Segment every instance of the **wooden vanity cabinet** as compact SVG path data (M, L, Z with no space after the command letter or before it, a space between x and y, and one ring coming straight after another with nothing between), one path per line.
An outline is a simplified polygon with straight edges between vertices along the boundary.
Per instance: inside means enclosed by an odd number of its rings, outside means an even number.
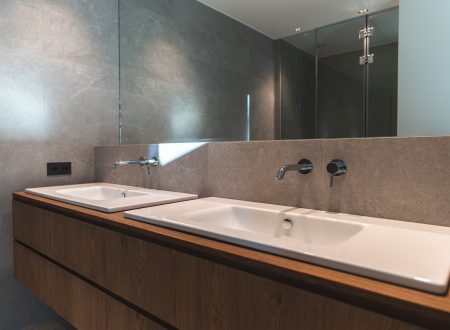
M368 330L399 329L421 329L419 326L351 304L234 267L230 262L218 262L194 250L182 249L161 238L154 240L131 230L126 232L108 225L107 221L96 223L92 216L93 210L83 214L83 209L72 207L64 211L59 203L56 209L43 204L29 203L23 198L13 201L14 252L16 278L65 319L79 329L158 329L162 328L199 329L360 329ZM124 216L116 213L115 218Z

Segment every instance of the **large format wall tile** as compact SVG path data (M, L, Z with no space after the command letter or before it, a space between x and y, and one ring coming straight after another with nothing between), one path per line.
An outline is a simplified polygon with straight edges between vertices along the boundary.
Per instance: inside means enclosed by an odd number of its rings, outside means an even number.
M155 143L212 139L221 140L245 140L247 135L247 95L251 95L251 126L253 139L274 139L274 129L275 88L274 81L274 53L272 40L234 20L194 0L173 0L169 1L151 0L121 0L120 38L121 52L121 96L123 119L123 143Z
M448 165L450 161L450 137L420 137L416 138L389 138L324 140L324 160L328 161L339 157L347 162L349 169L346 175L335 180L333 188L327 190L326 203L326 210L409 221L450 226L450 178L448 174Z
M21 329L51 316L52 312L13 280L12 270L11 193L32 186L44 186L86 182L94 180L94 146L101 144L114 144L118 142L118 102L119 98L118 67L118 11L117 0L0 0L0 212L0 329ZM72 161L73 175L51 178L46 176L46 161Z
M324 174L321 170L322 164L322 140L306 140L304 141L283 141L239 143L213 143L209 145L209 192L211 196L221 197L293 206L301 206L307 208L319 209L323 207L322 203ZM284 180L279 182L275 180L278 169L284 164L295 164L304 157L313 162L314 169L309 175L303 175L297 172L287 172Z
M95 177L96 181L138 186L149 188L198 194L202 197L208 196L207 186L208 178L208 145L198 144L144 145L130 145L98 147L95 148ZM157 168L151 168L151 172L149 175L146 167L140 167L136 165L131 165L120 167L115 170L112 169L112 164L116 161L137 159L142 156L150 159L156 156L161 160L162 164Z
M149 175L134 168L123 168L120 173L109 170L112 163L123 156L134 159L151 148L156 156L158 145L147 146L96 147L96 180L195 193L203 197L211 196L269 203L385 218L437 225L450 226L450 179L447 166L450 162L450 137L418 137L414 138L382 138L248 142L209 143L201 148L176 160L167 167L161 167ZM314 163L314 171L308 175L301 175L297 172L288 172L282 182L275 182L275 175L281 165L297 163L302 158L308 158ZM326 166L335 157L344 160L348 166L348 173L335 179L332 188Z

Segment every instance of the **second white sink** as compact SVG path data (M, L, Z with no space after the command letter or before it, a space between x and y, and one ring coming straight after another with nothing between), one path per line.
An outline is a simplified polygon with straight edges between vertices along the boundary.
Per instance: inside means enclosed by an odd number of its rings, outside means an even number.
M26 192L64 202L109 213L157 205L189 200L198 198L197 195L176 192L148 189L135 187L105 183L95 183L91 184L85 184L62 186L35 188L26 189Z
M214 198L206 198L197 200L124 212L125 216L129 218L205 236L256 249L324 266L435 293L443 293L447 290L450 271L450 255L443 251L450 251L450 228L368 217L304 209L295 209L291 207Z
M137 188L131 188L126 189L123 187L115 187L100 185L95 186L81 187L76 188L72 188L60 189L54 191L57 193L66 196L74 198L81 198L89 200L98 201L116 200L129 199L133 197L142 196L148 196L152 194L152 192L134 190Z

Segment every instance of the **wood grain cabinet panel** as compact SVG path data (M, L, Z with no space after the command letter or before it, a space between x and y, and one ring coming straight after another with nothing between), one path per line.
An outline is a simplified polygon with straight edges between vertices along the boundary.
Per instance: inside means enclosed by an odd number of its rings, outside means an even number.
M14 246L16 278L27 287L61 316L78 329L107 329L111 330L136 329L163 329L160 325L154 322L94 287L16 242Z
M308 329L381 330L385 329L406 330L420 328L408 323L291 286L145 240L140 239L109 229L20 202L14 200L14 238L92 281L169 324L181 329ZM16 267L21 264L22 255L18 254L16 258ZM28 286L30 280L18 278ZM40 284L33 282L32 288ZM43 295L43 300L50 299Z

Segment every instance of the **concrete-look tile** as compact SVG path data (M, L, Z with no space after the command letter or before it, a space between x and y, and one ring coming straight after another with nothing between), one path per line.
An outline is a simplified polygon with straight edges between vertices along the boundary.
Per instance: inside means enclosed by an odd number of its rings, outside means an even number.
M9 193L31 187L89 182L94 179L94 148L90 146L65 146L9 145L10 146L0 145L0 176L2 184L2 192ZM72 175L66 176L46 177L46 162L62 162L68 161L72 163Z
M328 188L328 179L323 182L326 192L326 210L417 222L430 223L440 225L449 225L450 205L447 200L450 196L450 179L447 173L447 165L450 161L450 137L429 137L427 138L381 138L359 139L325 140L324 145L324 158L325 164L336 157L342 159L348 164L348 172L345 176L335 179L333 188Z
M44 0L2 0L0 15L0 180L0 284L2 290L0 302L0 329L20 329L54 315L46 306L33 297L12 278L11 193L30 187L90 182L94 181L94 145L117 143L119 86L118 75L118 0L66 0L62 1ZM46 177L46 163L53 161L71 161L73 174L69 176Z
M119 45L117 29L118 15L117 2L113 0L104 0L92 2L68 0L63 2L49 2L43 8L42 12L43 18L42 39L42 54L47 57L56 58L87 65L94 66L106 62L114 65L118 65L119 54L118 49Z
M1 2L2 11L0 15L0 34L3 38L0 38L0 47L4 47L10 50L21 50L35 53L39 53L42 47L43 19L42 10L39 8L33 7L22 1L15 1L7 0Z
M207 196L208 164L208 146L200 143L182 143L174 145L137 145L102 147L95 147L95 181L108 182L157 189L199 194L201 196ZM123 167L113 170L111 166L115 161L120 160L138 159L141 156L151 158L155 156L161 161L161 166L151 169L151 174L148 174L147 169L132 165Z
M173 6L171 18L182 24L200 32L206 32L213 36L217 36L220 32L223 26L223 22L227 21L227 16L219 14L211 8L198 1L192 0L173 0Z
M37 58L32 55L20 51L10 50L0 46L0 112L2 116L0 123L0 144L9 143L31 143L44 137L45 133L43 125L43 121L44 111L42 102L43 86L43 68L41 62L41 58Z
M246 123L246 98L250 93L254 101L252 130L264 132L257 135L258 139L273 138L274 118L269 114L274 112L275 105L274 98L275 90L273 68L274 56L272 40L228 17L217 12L197 1L189 0L172 0L164 5L159 1L122 1L120 26L121 30L121 91L123 115L123 143L160 143L166 141L181 141L210 139L227 140L243 140L242 130Z
M44 76L44 105L45 109L43 123L46 132L45 141L49 144L82 144L86 145L99 144L113 144L118 142L118 131L117 127L118 121L118 76L117 67L105 65L101 69L78 64L48 59L45 63Z
M200 143L186 143L184 144L178 144L176 154L170 146L166 145L159 145L158 157L162 162L161 166L155 169L152 173L150 179L150 187L157 189L168 190L197 194L201 197L208 197L208 186L209 172L208 153L209 147L207 144L203 145ZM170 161L163 161L166 159L170 160L171 158L175 158Z
M12 274L12 269L8 270L0 269L0 286L1 290L0 309L0 329L21 329L35 323L51 318L57 318L57 315L28 290L15 280L12 275L3 275L6 274Z
M316 140L304 141L283 141L261 142L213 143L209 145L209 164L210 168L209 175L209 192L212 196L245 200L316 209L322 209L323 184L324 176L322 169L322 140ZM284 164L296 164L301 158L306 158L312 161L315 167L312 173L308 175L302 175L297 172L288 172L282 182L275 181L277 170Z
M107 146L95 147L95 182L105 182L143 187L147 187L149 180L146 168L141 168L138 166L132 165L120 167L115 170L112 169L112 166L115 161L122 160L129 160L138 159L143 156L151 159L154 155L151 150L150 145L137 145Z
M450 137L432 137L428 138L386 138L323 140L308 140L210 143L202 148L186 154L167 165L153 170L150 176L144 170L131 166L111 171L111 164L118 159L135 159L142 155L155 156L158 145L144 145L96 148L96 180L163 189L196 193L203 197L212 196L316 209L446 226L450 226L450 206L448 202L450 189L447 165L450 161ZM275 174L281 165L297 163L302 158L308 158L314 163L314 171L309 175L301 175L297 172L288 172L282 182L275 182ZM348 163L348 174L334 179L334 184L331 189L325 165L334 158L340 158Z

